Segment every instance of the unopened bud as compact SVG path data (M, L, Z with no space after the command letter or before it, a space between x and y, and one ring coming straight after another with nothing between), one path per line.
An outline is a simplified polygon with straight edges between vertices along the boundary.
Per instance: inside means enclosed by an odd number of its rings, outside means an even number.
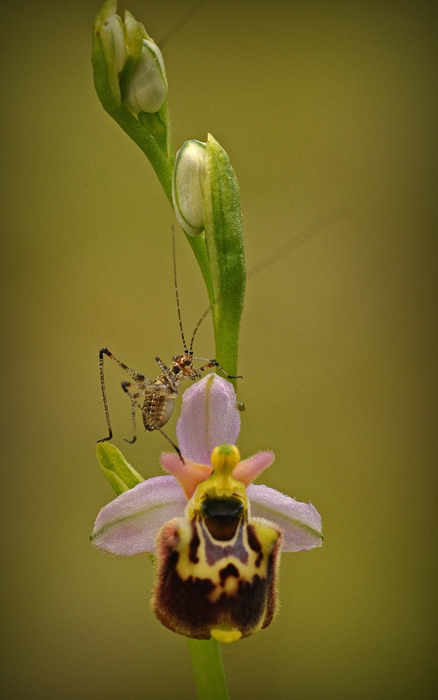
M156 44L152 41L144 39L140 57L133 70L128 83L124 100L126 105L131 112L135 114L140 112L155 113L161 108L167 97L168 87L163 58L160 50Z
M125 11L124 30L125 40L127 49L128 57L133 63L133 67L137 63L141 55L143 40L151 40L141 22L138 22L129 11Z
M123 69L127 58L127 51L125 41L123 22L120 17L116 14L117 4L117 0L107 0L96 17L94 28L94 42L93 51L97 60L103 54L103 64L107 73L107 82L111 97L110 99L120 104L121 96L120 97L119 75ZM105 101L106 95L100 97Z
M206 156L205 143L195 140L185 141L176 156L172 182L172 195L175 213L178 221L185 232L192 236L199 235L204 229L204 192Z
M107 22L107 30L111 38L113 46L113 57L115 72L120 73L124 67L127 55L125 41L123 24L121 18L117 15L112 15Z

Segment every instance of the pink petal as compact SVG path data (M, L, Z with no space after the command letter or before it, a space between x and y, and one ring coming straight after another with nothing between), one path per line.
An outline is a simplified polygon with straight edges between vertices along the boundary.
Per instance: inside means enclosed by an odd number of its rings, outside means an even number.
M213 470L211 466L195 463L186 458L184 464L176 453L163 453L160 458L163 468L175 477L185 492L187 499L191 498L199 484L210 476Z
M247 489L247 493L251 506L251 517L263 518L277 525L283 532L283 542L282 551L288 552L312 549L322 545L321 522L321 517L312 504L301 503L275 490L264 485L250 485Z
M183 516L187 501L183 491L177 481L171 476L158 476L142 482L133 488L123 493L103 508L97 517L91 537L92 544L106 553L122 556L129 556L154 552L156 535L163 524L172 518Z
M233 477L237 480L243 482L247 486L265 469L274 461L275 457L273 453L269 451L261 452L249 458L238 463L233 472Z
M178 443L183 456L196 463L209 465L212 451L217 446L223 444L235 444L240 431L240 414L236 405L236 395L232 384L215 374L209 374L184 392L182 404L182 411L177 426Z

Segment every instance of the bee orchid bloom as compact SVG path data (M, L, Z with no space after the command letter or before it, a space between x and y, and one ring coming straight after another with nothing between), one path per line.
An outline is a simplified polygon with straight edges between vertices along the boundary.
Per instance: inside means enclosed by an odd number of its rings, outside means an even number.
M240 429L240 415L237 409L234 389L229 382L213 374L207 376L185 392L177 432L184 463L173 453L162 454L162 465L171 475L151 478L123 493L102 509L97 518L91 539L93 544L103 552L122 556L155 553L157 578L152 598L152 610L163 625L180 634L198 639L215 638L225 643L248 636L270 624L277 609L277 575L280 553L312 549L322 545L321 518L313 505L301 503L269 487L250 483L274 460L273 452L262 452L242 461L235 443Z

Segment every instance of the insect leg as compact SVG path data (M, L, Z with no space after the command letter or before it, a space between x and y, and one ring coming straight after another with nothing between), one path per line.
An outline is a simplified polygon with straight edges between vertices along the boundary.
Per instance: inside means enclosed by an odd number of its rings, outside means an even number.
M103 365L103 355L107 356L119 365L123 370L127 372L132 379L136 382L140 384L144 383L147 384L152 384L151 380L145 375L130 368L113 355L107 348L102 348L99 353L99 357L102 367Z
M161 434L171 445L177 453L181 461L182 461L184 465L185 463L180 450L178 447L172 440L161 428L157 428L157 429Z
M104 376L104 354L115 362L131 376L131 378L140 383L151 384L150 379L144 375L130 368L119 360L106 348L102 348L99 352L99 364L101 388L108 431L108 436L97 441L100 442L107 441L111 439L113 435L110 418Z
M131 408L132 426L133 436L132 440L123 439L130 444L135 443L136 439L136 420L135 409L137 408L141 411L141 405L135 400L142 395L140 391L134 394L130 394L129 388L138 388L138 386L129 382L123 381L121 385L126 394L127 393L131 400Z
M228 378L232 379L239 378L243 378L242 375L229 375L224 369L218 362L217 360L209 360L209 362L196 370L199 372L201 372L211 368L216 367L221 370L222 373ZM205 359L203 358L193 358L196 359Z
M168 368L159 357L156 357L155 359L163 373L166 373L168 370Z

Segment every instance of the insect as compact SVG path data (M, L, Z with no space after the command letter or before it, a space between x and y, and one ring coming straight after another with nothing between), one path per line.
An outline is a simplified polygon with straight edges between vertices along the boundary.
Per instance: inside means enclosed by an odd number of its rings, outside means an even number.
M159 431L176 451L182 461L184 461L177 445L162 429L169 420L172 414L175 400L183 379L195 380L201 377L203 372L214 367L219 368L228 379L242 378L228 374L216 359L209 359L202 367L194 368L193 360L204 360L208 358L198 358L193 356L193 343L197 330L211 308L209 307L196 324L188 350L183 331L176 274L175 236L173 231L173 245L174 279L178 316L181 335L184 350L183 354L174 356L170 365L166 366L159 356L155 358L162 372L156 379L152 380L144 374L132 369L119 360L106 346L99 351L100 378L102 394L108 430L108 436L97 441L102 442L112 439L113 435L106 392L104 372L104 355L118 364L133 380L120 383L125 393L129 396L131 403L133 438L125 441L131 444L136 441L136 408L140 411L145 431Z
M182 325L176 274L175 249L175 239L173 235L174 280L180 329L184 350L182 355L175 356L168 368L157 356L156 359L162 371L161 375L154 380L130 368L113 355L108 348L102 348L99 353L101 386L109 435L98 442L110 440L113 435L110 419L104 379L104 355L110 358L129 374L134 382L122 382L122 388L129 396L131 400L133 439L126 442L133 443L136 439L136 428L135 409L140 410L145 429L149 431L158 430L182 458L178 447L162 429L171 417L175 400L182 380L186 378L195 380L201 376L202 372L216 366L229 378L241 378L229 375L216 360L208 360L205 365L195 370L193 360L202 360L206 358L194 358L192 349L195 336L202 322L211 310L211 306L207 307L197 323L191 338L190 349L187 351ZM302 228L283 245L253 267L247 275L247 281L300 246L322 229L339 220L335 212L328 212L319 219ZM238 402L238 410L245 410L244 404Z

